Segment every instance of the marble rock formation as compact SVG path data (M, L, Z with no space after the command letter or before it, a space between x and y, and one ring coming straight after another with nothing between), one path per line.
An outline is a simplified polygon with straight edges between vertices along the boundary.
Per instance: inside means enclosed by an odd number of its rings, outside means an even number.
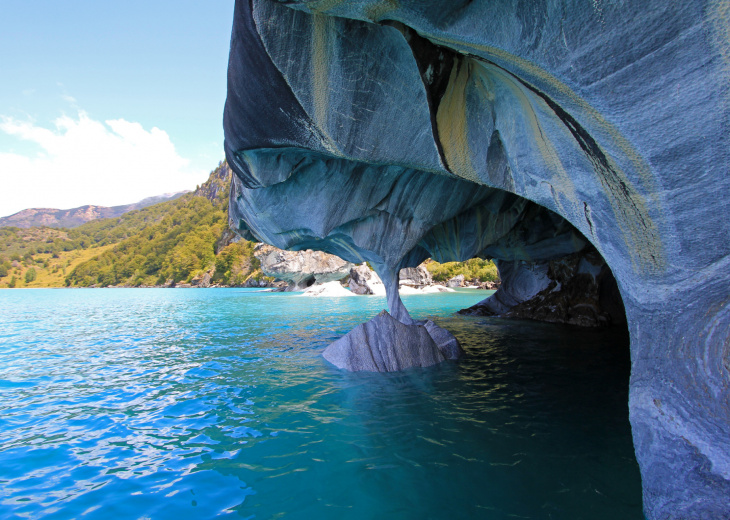
M369 371L376 372L397 371L415 367L427 367L449 359L457 359L464 353L456 339L451 333L429 321L405 324L391 316L385 309L373 319L357 327L325 349L323 357L336 366L352 371Z
M261 242L255 247L254 256L261 262L261 270L265 275L277 278L288 282L287 291L301 291L314 284L322 284L343 279L349 274L353 264L347 262L336 256L319 251L306 250L302 251L285 251Z
M625 313L615 280L609 268L595 249L589 247L579 253L547 262L498 262L500 274L506 282L491 296L471 307L459 312L466 315L512 317L589 327L600 327L625 324Z
M433 279L431 273L422 265L415 267L409 267L401 269L399 273L399 287L408 286L416 288L421 288L433 285Z
M452 288L456 288L464 286L465 282L465 278L463 274L460 274L450 279L446 282L446 286Z
M354 267L350 270L349 287L354 294L363 295L386 295L385 287L382 281L377 274L368 267L364 262L362 265Z
M366 354L389 338L400 352L378 370L392 370L403 357L429 363L434 350L399 299L398 272L431 257L440 262L480 257L497 259L504 273L510 263L515 273L503 279L503 295L513 295L512 310L529 291L547 301L550 263L594 248L609 267L617 283L631 337L630 418L643 485L645 512L648 518L727 518L730 492L730 224L724 195L730 192L730 33L726 1L667 2L663 0L582 1L574 0L237 0L230 51L227 100L224 118L226 156L234 174L229 213L239 233L287 250L322 250L354 263L370 262L384 281L392 322L382 318L359 334ZM530 291L510 286L510 280L527 280L525 270L536 279ZM353 351L344 344L340 358Z
M353 293L363 295L385 295L386 293L384 284L378 275L365 264L352 268L350 272L349 287ZM423 290L433 285L433 280L431 275L425 267L421 266L413 268L404 268L399 271L399 292L403 292L404 288L412 288L415 290Z

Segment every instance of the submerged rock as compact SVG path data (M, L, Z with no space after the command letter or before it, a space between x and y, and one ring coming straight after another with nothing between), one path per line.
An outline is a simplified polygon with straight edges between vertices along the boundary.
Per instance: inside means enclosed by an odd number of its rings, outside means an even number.
M422 323L415 322L409 325L404 324L392 317L387 311L383 310L376 317L365 323L361 324L344 336L327 347L323 354L328 361L339 368L354 371L390 372L416 367L428 367L448 359L456 359L464 353L456 338L446 330L429 321Z

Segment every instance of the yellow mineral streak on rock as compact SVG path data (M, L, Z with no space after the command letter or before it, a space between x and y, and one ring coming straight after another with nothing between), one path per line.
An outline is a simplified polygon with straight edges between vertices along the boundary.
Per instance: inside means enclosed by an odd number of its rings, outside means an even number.
M534 109L533 102L544 103L543 101L526 95L524 86L518 83L514 78L497 67L465 57L459 59L453 67L447 89L440 103L437 115L437 124L439 136L448 166L455 175L476 182L481 182L472 161L472 151L469 144L467 88L474 87L487 103L494 101L493 81L492 77L509 89L522 107L521 111L531 131L533 141L545 162L545 168L552 173L551 184L559 192L564 193L569 200L577 200L573 183L550 140L546 138ZM556 198L556 203L565 212L560 200ZM481 136L480 141L488 140L490 136Z
M324 13L341 5L346 2L343 0L313 0L306 3L306 7L313 12Z
M617 129L596 110L566 85L546 71L525 59L495 47L436 36L427 36L435 43L457 49L461 48L465 52L476 51L481 54L487 54L486 58L495 61L498 65L503 64L505 69L519 77L534 77L547 84L555 91L559 92L577 106L608 134L626 157L631 160L643 184L647 187L649 192L657 192L652 173L648 164L628 140L621 135Z
M706 12L706 18L709 22L712 28L712 33L711 40L715 48L722 58L724 65L726 75L730 78L730 0L716 0L709 2Z
M613 171L617 177L617 184L602 178L601 183L609 182L606 190L618 223L622 230L636 270L647 273L664 270L667 266L667 261L657 228L649 215L648 206L662 219L663 211L661 197L662 190L657 186L649 165L629 141L595 109L563 83L546 71L525 59L511 54L499 48L471 42L465 42L446 37L429 35L432 42L465 52L472 52L496 63L517 77L534 78L549 86L552 92L558 93L578 107L583 119L590 119L593 127L598 127L611 141L616 150L631 163L641 183L649 195L645 197L639 194L624 172L607 153L605 154ZM630 193L626 198L619 195L623 188ZM600 172L596 171L597 176L602 176ZM719 0L720 4L728 0Z
M471 60L465 59L457 59L454 63L447 88L439 105L436 118L439 137L444 153L447 165L451 172L460 177L476 182L481 182L471 161L471 152L468 141L466 90L470 77Z
M546 112L551 111L543 100L534 95L528 96L523 85L516 81L513 77L497 67L482 63L478 63L474 66L480 70L481 74L492 75L511 91L514 97L520 104L522 108L521 112L529 126L532 136L531 142L535 145L545 163L546 170L553 174L549 182L556 192L564 194L568 200L577 201L574 183L562 163L557 152L550 139L546 138L546 134L543 130L535 110L534 104L538 103L544 106ZM576 211L564 208L559 197L554 197L555 203L562 210L563 214L570 215Z
M380 0L365 8L365 14L368 19L374 22L378 22L394 11L400 8L399 0Z
M328 124L329 100L329 64L331 60L329 42L329 35L333 33L331 26L334 22L331 17L315 13L312 17L312 55L311 59L312 67L312 77L314 112L314 122L325 140L323 144L333 154L340 155L336 146L329 133Z

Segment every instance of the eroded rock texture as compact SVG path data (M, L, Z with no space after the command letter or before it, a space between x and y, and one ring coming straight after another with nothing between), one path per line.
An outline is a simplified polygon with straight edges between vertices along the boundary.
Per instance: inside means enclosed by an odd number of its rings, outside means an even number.
M262 271L265 275L274 277L288 282L287 291L297 291L304 290L315 284L325 284L329 282L340 280L348 276L354 265L335 256L319 251L285 251L263 243L256 246L254 254L261 264Z
M608 266L594 248L587 247L580 252L550 261L527 262L523 261L498 262L503 283L496 293L475 305L459 312L466 315L498 316L529 319L588 327L602 327L625 324L625 313L616 282Z
M385 295L385 288L381 280L376 273L369 268L364 262L363 264L353 268L350 270L349 288L354 294L365 295Z
M415 288L422 288L433 284L433 279L431 273L422 265L415 267L409 267L401 269L399 273L399 284L401 287L405 285Z
M323 356L331 363L338 367L352 371L386 372L403 370L416 367L427 367L449 359L457 359L463 355L463 351L456 338L449 332L430 321L405 324L394 318L386 311L382 311L376 317L357 327L325 349Z
M369 260L385 283L391 316L404 326L414 325L398 296L398 269L415 266L429 256L439 261L465 260L477 255L494 258L503 266L541 266L547 278L551 263L594 247L608 265L618 283L631 336L632 368L629 410L643 482L646 515L650 518L728 518L730 487L730 221L727 217L730 79L730 34L727 3L716 0L677 3L658 0L595 1L447 0L237 0L232 40L225 122L227 158L235 173L229 210L239 232L283 249L328 251L356 264Z

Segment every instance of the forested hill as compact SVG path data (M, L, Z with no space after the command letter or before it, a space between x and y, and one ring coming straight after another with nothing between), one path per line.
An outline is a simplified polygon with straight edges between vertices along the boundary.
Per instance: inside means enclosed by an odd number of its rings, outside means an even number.
M245 241L234 242L227 225L228 192L230 181L230 169L223 161L211 174L208 180L194 191L176 199L133 211L116 218L96 220L72 229L56 229L45 227L0 229L0 287L123 286L165 285L193 282L209 276L211 283L241 285L250 277L262 278L256 259L252 256L253 244Z

